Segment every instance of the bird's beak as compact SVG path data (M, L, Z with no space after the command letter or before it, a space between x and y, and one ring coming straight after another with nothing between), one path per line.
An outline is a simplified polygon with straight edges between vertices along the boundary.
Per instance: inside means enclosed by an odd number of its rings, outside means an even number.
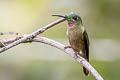
M55 14L51 16L56 16L64 18L68 18L64 15L59 15Z

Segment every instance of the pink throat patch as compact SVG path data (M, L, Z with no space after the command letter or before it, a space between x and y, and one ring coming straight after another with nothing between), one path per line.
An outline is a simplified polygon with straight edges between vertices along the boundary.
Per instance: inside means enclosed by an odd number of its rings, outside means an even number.
M68 26L71 27L74 25L72 23L68 23Z

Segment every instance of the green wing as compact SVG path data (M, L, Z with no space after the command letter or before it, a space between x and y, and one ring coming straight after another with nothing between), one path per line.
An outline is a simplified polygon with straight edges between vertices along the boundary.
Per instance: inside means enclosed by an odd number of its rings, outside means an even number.
M83 37L84 40L85 48L86 52L86 56L89 63L89 40L88 35L86 31L86 29L83 34L84 39Z

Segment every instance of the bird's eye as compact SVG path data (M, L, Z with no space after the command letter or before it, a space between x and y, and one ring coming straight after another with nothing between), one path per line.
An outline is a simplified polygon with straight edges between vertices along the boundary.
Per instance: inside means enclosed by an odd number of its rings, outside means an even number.
M76 21L78 18L77 17L73 17L74 20Z

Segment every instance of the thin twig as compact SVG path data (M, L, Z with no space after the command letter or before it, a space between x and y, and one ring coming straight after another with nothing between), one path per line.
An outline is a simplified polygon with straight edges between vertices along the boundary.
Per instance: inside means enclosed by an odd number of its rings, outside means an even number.
M65 21L65 19L63 18L58 20L57 20L53 22L42 28L41 28L34 32L28 35L24 35L21 39L19 39L12 43L8 45L3 47L4 48L0 48L0 53L9 49L10 48L11 48L21 43L22 42L26 41L27 39L31 39L35 37L41 33L42 33L46 30L61 22Z
M15 32L0 32L0 35L12 34L17 35L19 34Z

